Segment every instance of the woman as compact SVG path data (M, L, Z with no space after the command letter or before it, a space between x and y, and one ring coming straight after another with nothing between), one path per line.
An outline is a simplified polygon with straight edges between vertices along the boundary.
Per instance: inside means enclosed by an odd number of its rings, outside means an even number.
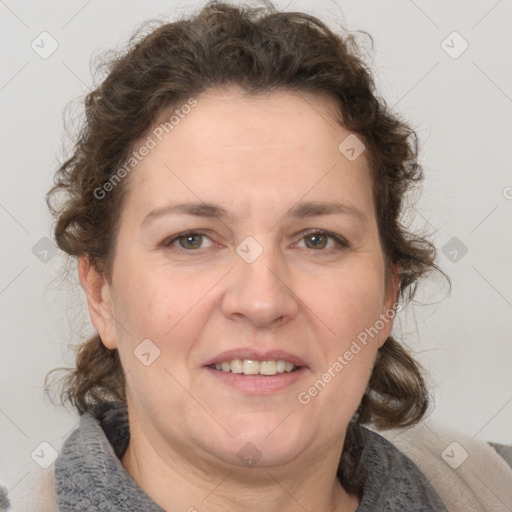
M336 35L315 18L303 14L209 4L194 18L159 26L112 63L107 79L86 97L86 123L71 157L59 169L48 202L56 218L55 239L62 250L78 259L78 271L96 334L78 349L76 368L67 378L63 395L81 414L80 426L66 440L46 483L47 510L220 511L241 510L296 511L448 510L447 499L410 458L382 436L363 425L393 430L418 424L428 409L428 393L418 364L391 335L395 313L414 293L417 281L436 268L434 245L404 229L399 219L406 192L423 177L416 159L416 135L375 97L372 79L350 37ZM510 469L489 446L483 455L506 484Z

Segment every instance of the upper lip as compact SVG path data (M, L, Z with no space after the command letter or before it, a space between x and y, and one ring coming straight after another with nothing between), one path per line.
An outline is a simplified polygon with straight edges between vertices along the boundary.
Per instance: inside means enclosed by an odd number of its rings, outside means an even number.
M235 359L245 359L259 361L281 360L293 363L296 367L307 367L306 362L298 356L290 353L286 351L277 349L268 351L263 351L245 348L238 349L233 349L225 351L213 357L206 362L204 366L209 366L213 364L220 364L226 361L231 361Z

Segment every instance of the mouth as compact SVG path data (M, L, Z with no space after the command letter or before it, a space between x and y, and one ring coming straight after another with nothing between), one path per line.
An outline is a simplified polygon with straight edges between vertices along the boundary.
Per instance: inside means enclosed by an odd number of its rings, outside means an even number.
M249 395L266 395L285 390L296 383L307 375L309 369L305 361L296 355L287 352L276 350L263 353L258 351L246 349L237 349L224 352L207 361L204 367L216 381Z
M250 359L234 359L229 361L224 361L221 363L213 363L207 366L218 371L229 373L248 375L273 376L280 374L288 373L296 371L301 367L296 365L289 361L281 360L269 360L261 361Z

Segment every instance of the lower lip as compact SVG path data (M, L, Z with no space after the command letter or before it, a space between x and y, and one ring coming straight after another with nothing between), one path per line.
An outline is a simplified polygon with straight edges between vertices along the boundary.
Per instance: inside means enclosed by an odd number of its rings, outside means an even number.
M299 381L308 371L307 367L302 367L292 372L283 373L272 376L250 375L240 374L229 372L225 372L208 367L204 367L210 374L225 384L248 394L261 395L268 395L283 390Z

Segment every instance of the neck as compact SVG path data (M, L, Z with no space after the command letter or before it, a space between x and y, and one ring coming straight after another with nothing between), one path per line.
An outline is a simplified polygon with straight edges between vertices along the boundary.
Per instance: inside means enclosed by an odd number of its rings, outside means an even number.
M194 463L193 456L184 449L170 452L168 446L161 450L145 436L137 435L138 430L131 427L130 442L121 462L128 473L154 502L165 510L207 511L212 512L250 511L289 512L312 510L323 512L351 512L356 510L359 503L358 497L346 492L336 476L340 455L337 450L331 450L308 464L303 462L291 464L286 467L254 467L250 468L227 465L221 465L201 460L201 464Z

